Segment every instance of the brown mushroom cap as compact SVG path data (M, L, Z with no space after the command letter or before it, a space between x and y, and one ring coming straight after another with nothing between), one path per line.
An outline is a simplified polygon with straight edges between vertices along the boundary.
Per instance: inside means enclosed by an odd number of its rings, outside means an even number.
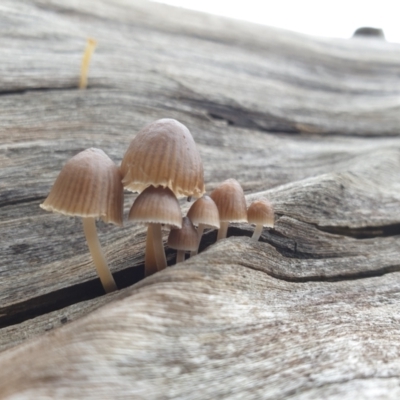
M255 200L249 207L248 210L248 222L252 224L261 224L265 226L273 228L274 226L274 214L273 207L271 203L265 199Z
M173 249L187 251L192 251L197 249L198 245L198 234L191 221L187 216L182 219L182 229L173 229L170 233L168 239L168 246Z
M211 192L210 196L217 206L219 213L220 221L235 222L247 222L247 208L243 190L239 182L234 179L228 179Z
M141 192L150 185L170 188L178 198L189 196L200 197L205 191L203 165L195 143L191 134L187 127L173 119L160 119L148 125L139 131L131 143L122 161L121 170L123 177L123 184L128 190Z
M212 228L219 229L220 225L219 214L218 209L214 201L208 195L204 195L195 201L190 208L187 215L195 226L202 224L208 228Z
M72 216L91 217L100 218L106 222L110 222L118 225L122 225L123 215L123 186L121 182L121 175L119 169L115 164L102 150L94 148L90 148L79 153L70 159L65 165L59 174L47 198L40 206L42 208L46 210Z
M129 213L129 220L144 223L151 223L166 224L176 228L181 228L182 220L182 215L178 200L170 189L168 188L149 186L137 197L132 206Z

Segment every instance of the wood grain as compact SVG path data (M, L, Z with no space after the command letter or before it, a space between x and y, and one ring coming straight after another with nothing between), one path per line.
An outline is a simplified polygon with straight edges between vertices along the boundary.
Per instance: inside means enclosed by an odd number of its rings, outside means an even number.
M399 45L365 39L334 40L311 37L138 0L91 0L83 2L54 0L4 0L0 8L0 241L0 351L0 397L37 398L233 398L297 398L399 398L398 298L400 269L400 156ZM176 118L190 128L204 163L206 188L209 192L225 179L235 178L242 184L248 202L265 196L274 204L276 221L275 229L264 231L259 243L249 241L253 228L246 224L232 224L227 239L215 244L215 231L204 235L199 256L142 280L146 227L128 222L126 216L136 194L125 194L125 226L121 228L98 222L99 237L120 290L117 294L104 296L85 243L81 220L48 213L38 208L67 159L88 147L101 147L118 165L133 137L145 124L164 117ZM87 90L77 90L81 59L88 36L98 42L90 67ZM169 264L173 265L175 252L167 249ZM191 204L180 201L184 213Z

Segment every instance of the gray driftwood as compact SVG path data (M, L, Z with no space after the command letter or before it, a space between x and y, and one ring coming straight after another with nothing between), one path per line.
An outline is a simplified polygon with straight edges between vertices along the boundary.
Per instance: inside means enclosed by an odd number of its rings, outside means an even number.
M400 111L400 47L381 40L358 38L346 40L319 39L137 0L45 1L3 0L0 9L0 345L0 398L78 398L233 399L400 398L400 212ZM43 212L39 207L66 159L87 147L100 147L118 164L132 138L145 124L162 117L174 117L189 126L202 154L208 191L230 176L241 182L249 201L265 196L274 204L277 224L256 243L249 240L253 227L243 224L230 227L229 238L214 245L215 233L209 232L202 241L202 254L143 280L145 228L128 222L121 228L98 223L101 241L121 291L104 296L88 253L80 220ZM87 36L99 42L90 67L88 90L77 91L81 58ZM126 193L125 208L126 213L136 195ZM175 253L168 251L172 264Z

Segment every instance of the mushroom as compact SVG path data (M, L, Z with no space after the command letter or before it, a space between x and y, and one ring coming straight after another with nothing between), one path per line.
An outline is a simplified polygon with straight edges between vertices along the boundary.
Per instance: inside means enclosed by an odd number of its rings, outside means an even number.
M217 239L218 240L226 238L229 222L247 222L247 208L243 190L238 181L234 179L228 179L211 192L210 196L214 201L218 208L220 221L220 228L218 232Z
M193 251L197 249L198 243L198 233L190 219L187 217L182 218L182 229L172 229L169 235L168 240L168 246L173 249L176 249L177 251L176 263L185 261L185 251Z
M187 127L174 119L160 119L148 125L139 131L131 143L123 158L121 165L124 186L131 191L141 192L149 185L167 187L172 190L176 197L200 197L205 191L203 165L195 143L191 134Z
M205 228L219 229L220 227L219 214L218 209L214 201L208 195L204 195L195 201L190 208L187 215L195 226L198 226L197 233L198 231L198 244L196 249L191 252L191 257L197 254L201 239Z
M274 228L274 213L272 204L265 199L261 199L253 202L249 207L247 212L248 222L256 225L254 232L252 236L252 240L258 241L261 235L264 226Z
M43 209L71 216L78 216L82 217L84 231L89 249L102 284L106 293L116 290L117 288L102 251L97 234L95 220L99 218L106 222L122 225L123 213L123 188L119 169L114 163L101 149L90 148L72 157L65 165L58 176L46 200L39 206Z
M182 224L182 215L179 203L172 191L168 188L149 186L137 197L130 210L129 215L129 220L147 224L148 228L147 236L153 238L152 242L152 246L146 244L146 252L153 249L154 255L146 256L152 258L156 261L157 270L159 271L167 267L167 263L163 245L162 236L161 225L165 224L174 228L181 228ZM145 263L145 275L148 276L155 272L154 265Z

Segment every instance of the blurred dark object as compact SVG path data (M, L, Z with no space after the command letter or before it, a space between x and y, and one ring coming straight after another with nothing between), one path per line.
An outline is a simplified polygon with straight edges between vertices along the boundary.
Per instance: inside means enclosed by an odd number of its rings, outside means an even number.
M373 38L385 40L385 36L383 30L379 28L367 27L360 27L354 32L353 37L369 38Z

